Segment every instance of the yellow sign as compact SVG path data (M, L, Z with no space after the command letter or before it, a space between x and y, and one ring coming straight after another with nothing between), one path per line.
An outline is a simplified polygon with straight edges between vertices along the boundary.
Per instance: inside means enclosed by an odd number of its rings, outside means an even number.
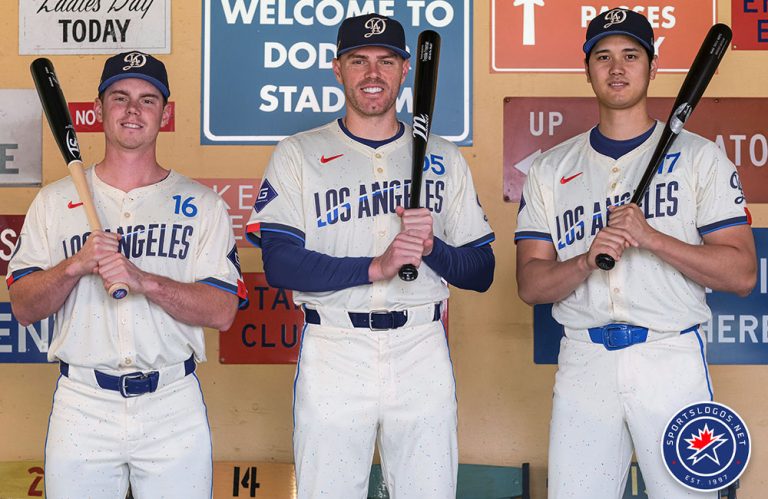
M246 498L269 499L293 499L297 498L294 464L285 464L254 462L214 462L214 499Z
M17 499L40 498L45 497L43 478L44 474L42 461L18 461L16 462L0 462L0 499Z

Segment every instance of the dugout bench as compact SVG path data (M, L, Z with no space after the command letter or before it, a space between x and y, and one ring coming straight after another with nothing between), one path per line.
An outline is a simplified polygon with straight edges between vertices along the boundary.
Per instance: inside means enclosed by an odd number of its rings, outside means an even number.
M523 463L521 467L515 467L469 464L459 464L457 486L457 499L530 499L529 472L529 463ZM385 486L380 465L372 465L369 487L368 499L386 499L390 497Z

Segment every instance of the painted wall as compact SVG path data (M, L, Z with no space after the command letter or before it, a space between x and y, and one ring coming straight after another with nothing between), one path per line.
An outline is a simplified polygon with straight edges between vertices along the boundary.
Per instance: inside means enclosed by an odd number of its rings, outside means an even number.
M555 367L532 364L532 309L518 299L515 284L515 247L512 240L518 204L502 201L503 100L508 96L592 96L591 90L581 74L489 74L490 28L490 2L476 1L474 16L474 146L463 149L487 214L498 238L494 245L497 261L495 284L485 295L453 289L450 304L450 343L458 388L461 462L513 465L531 461L534 498L545 498L548 423ZM291 409L294 366L222 365L218 362L218 332L210 331L207 336L208 362L199 367L209 412L216 460L291 461ZM161 57L167 65L177 111L175 132L160 134L159 162L192 177L221 178L262 177L272 146L199 146L201 11L198 3L176 0L172 10L172 53ZM58 373L55 365L0 364L0 456L1 460L41 459L52 395ZM757 498L768 485L768 478L759 471L768 466L768 405L764 388L768 382L768 369L756 366L717 366L712 368L716 399L736 409L750 426L755 448L739 494ZM732 52L727 56L707 96L768 97L768 55L764 52ZM34 88L27 68L34 56L18 56L17 1L3 0L0 24L0 88ZM70 101L93 100L105 56L51 56ZM0 188L0 214L24 214L37 188ZM46 184L67 174L48 130L43 130L43 179ZM674 97L684 76L677 74L663 74L651 86L651 96ZM104 148L100 134L81 134L81 145L86 162L100 158ZM240 251L244 272L261 272L260 254L255 248ZM768 225L768 208L753 204L754 226ZM719 1L718 20L730 21L730 2ZM7 301L7 289L0 285L0 301Z

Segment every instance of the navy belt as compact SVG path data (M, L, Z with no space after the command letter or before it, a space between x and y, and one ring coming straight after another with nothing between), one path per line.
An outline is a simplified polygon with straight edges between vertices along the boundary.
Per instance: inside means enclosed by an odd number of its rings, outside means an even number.
M408 319L408 310L402 311L372 311L368 313L348 312L350 322L354 328L364 328L372 330L381 330L396 329L405 325ZM308 324L321 325L321 319L317 310L305 307L305 320ZM441 317L441 303L434 304L434 313L431 321L438 321Z
M648 328L628 324L618 323L612 323L604 326L591 328L588 329L590 338L593 343L603 344L607 350L616 350L625 348L638 343L643 343L647 340L648 334ZM697 330L698 324L680 332L681 335L687 333Z
M151 393L156 391L158 385L160 374L157 370L145 373L141 372L128 373L120 376L110 375L94 369L95 378L100 388L119 392L125 398L135 397L147 393ZM193 355L184 362L185 377L195 371L196 363ZM69 364L60 360L60 371L62 375L69 377Z

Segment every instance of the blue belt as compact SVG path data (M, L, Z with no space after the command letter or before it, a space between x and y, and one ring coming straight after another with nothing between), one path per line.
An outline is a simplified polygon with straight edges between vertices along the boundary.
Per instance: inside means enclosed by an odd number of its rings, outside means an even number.
M628 324L618 323L612 323L604 326L591 328L588 329L590 338L593 343L603 344L606 349L610 351L622 349L638 343L643 343L647 340L648 332L648 328ZM680 332L680 334L688 333L696 330L700 326L696 325Z
M408 317L408 311L373 311L368 313L348 312L349 319L354 328L366 328L372 330L384 330L400 328L406 324ZM308 324L321 325L321 319L317 310L305 307L305 320ZM438 321L441 317L441 304L437 303L434 307L434 312L432 321Z
M94 369L95 378L100 388L117 391L125 398L135 397L147 393L151 393L156 391L159 380L159 371L153 371L145 373L141 372L130 373L119 376L110 375ZM184 362L185 377L195 371L196 365L193 355ZM69 364L60 360L60 373L65 376L69 377Z

